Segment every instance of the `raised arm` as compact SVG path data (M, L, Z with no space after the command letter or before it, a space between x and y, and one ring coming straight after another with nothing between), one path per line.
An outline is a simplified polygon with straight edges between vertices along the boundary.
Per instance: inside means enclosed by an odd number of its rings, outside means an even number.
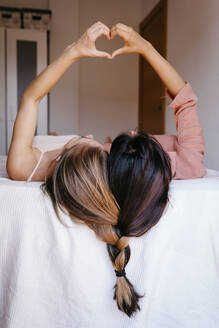
M134 29L123 24L119 23L114 26L111 30L111 38L117 35L124 39L125 43L123 47L113 52L112 57L113 58L118 55L129 53L136 53L140 54L145 57L145 58L156 72L167 88L171 94L171 95L176 96L180 90L184 87L185 83L181 76L177 73L175 69L168 63L168 61L163 58L150 43L139 35Z
M180 75L176 71L156 50L148 41L144 39L135 31L132 28L122 24L118 24L112 28L111 37L118 35L123 38L125 42L124 46L113 53L112 57L122 54L129 53L139 53L147 60L159 76L167 88L168 92L172 99L171 107L174 111L176 127L178 132L177 136L164 136L166 135L155 136L169 154L171 158L171 162L172 166L175 170L175 179L188 179L201 177L205 176L206 170L203 163L205 148L204 138L202 134L202 129L199 124L197 108L196 109L197 98L193 92L191 87L188 83L186 84Z
M40 101L53 87L60 79L68 68L77 60L81 57L105 57L110 58L110 56L107 52L98 51L95 46L96 39L102 35L105 35L109 40L110 36L109 28L100 22L98 22L90 27L82 36L78 41L68 46L59 57L41 72L31 83L23 94L19 110L15 121L11 143L8 155L7 166L8 173L11 178L19 180L25 180L29 175L38 161L41 152L37 149L32 147L32 144L36 127L38 112L38 106Z

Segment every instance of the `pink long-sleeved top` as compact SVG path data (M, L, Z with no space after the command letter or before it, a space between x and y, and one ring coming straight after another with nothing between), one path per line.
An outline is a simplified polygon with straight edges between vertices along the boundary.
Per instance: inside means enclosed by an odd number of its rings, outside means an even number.
M180 91L170 104L170 106L174 111L175 122L177 131L177 136L173 135L153 135L161 144L164 150L169 154L171 161L172 172L174 176L173 179L190 179L203 177L206 173L206 169L203 163L203 161L205 150L205 144L203 134L203 130L200 126L198 117L197 104L197 98L192 89L191 84L187 83ZM168 91L167 94L171 97Z
M170 106L174 111L177 135L153 135L159 142L170 157L173 179L191 179L203 177L206 173L206 169L203 163L203 161L205 150L205 145L204 138L202 134L203 130L200 126L198 118L198 112L196 106L197 102L197 98L192 89L190 84L186 83L185 85L171 102ZM62 153L64 147L70 148L75 141L75 137L72 137L67 143L65 138L62 146L54 149L54 144L53 146L53 150L49 150L45 151L45 144L43 152L41 149L41 155L36 166L27 181L44 181L47 169L52 160L53 160ZM105 147L109 152L110 148L110 145L105 143ZM35 142L36 148L40 149L40 145L38 148ZM169 97L171 98L170 94L168 93Z

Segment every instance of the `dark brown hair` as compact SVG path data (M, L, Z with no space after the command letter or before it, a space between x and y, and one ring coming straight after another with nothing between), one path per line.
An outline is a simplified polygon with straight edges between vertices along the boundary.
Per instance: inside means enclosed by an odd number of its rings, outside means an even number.
M168 155L156 139L144 133L136 133L132 134L123 134L119 136L113 141L107 163L109 184L112 192L120 208L117 227L117 233L121 238L139 237L145 233L158 222L163 213L168 201L169 184L172 178L170 160ZM131 296L127 302L124 298L123 302L119 301L120 297L118 294L118 285L115 289L115 296L119 308L130 316L141 308L138 305L139 296L129 281L126 281L130 288L129 295ZM123 258L120 264L120 270L124 270L129 260L131 252L127 242L125 250L123 253ZM112 260L115 264L121 256L116 247L109 245L108 249Z

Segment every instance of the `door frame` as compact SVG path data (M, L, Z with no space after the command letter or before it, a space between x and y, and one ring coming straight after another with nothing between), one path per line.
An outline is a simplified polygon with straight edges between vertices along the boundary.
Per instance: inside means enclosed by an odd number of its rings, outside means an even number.
M164 22L163 45L164 53L162 54L166 59L167 55L167 16L168 0L160 0L159 2L149 13L143 20L140 24L139 27L139 31L141 36L143 36L143 31L146 26L150 24L151 21L162 9L164 13ZM141 54L139 57L139 96L138 117L138 128L141 132L142 129L143 119L143 91L144 93L143 84L143 64L145 60L143 56ZM162 109L163 117L162 115L163 125L163 133L165 133L165 129L166 109L165 90L165 86L163 84L162 93L163 93L161 101L162 103Z
M0 28L0 50L1 48L0 55L0 155L6 155L6 109L5 88L5 39L5 28L1 27Z
M7 36L7 83L7 121L7 150L10 146L13 128L18 109L17 92L17 52L16 48L17 44L17 40L35 41L37 44L37 56L36 54L37 61L36 74L38 75L47 65L47 61L48 57L47 52L47 33L43 31L23 29L15 29L11 28L6 30ZM39 104L37 127L37 135L44 135L48 134L48 101L46 95Z

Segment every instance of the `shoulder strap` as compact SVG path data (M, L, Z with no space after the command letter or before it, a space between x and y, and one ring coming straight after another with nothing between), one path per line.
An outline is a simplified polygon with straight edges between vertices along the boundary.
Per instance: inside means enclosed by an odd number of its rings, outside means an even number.
M41 151L41 154L37 164L36 165L30 176L28 178L26 182L31 182L31 180L36 171L40 164L42 160L44 153L44 151Z

